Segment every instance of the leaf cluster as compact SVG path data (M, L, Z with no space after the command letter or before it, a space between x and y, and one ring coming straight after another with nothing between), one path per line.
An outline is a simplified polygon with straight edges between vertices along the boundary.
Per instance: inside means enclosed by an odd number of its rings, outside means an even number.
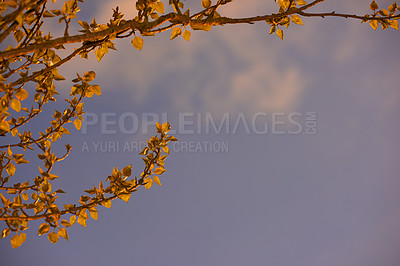
M38 235L46 234L52 243L56 243L60 236L68 240L67 229L75 223L86 226L89 215L97 220L99 206L111 207L112 200L119 198L127 202L133 193L143 186L148 189L155 183L161 185L160 177L165 171L165 160L169 154L168 143L177 139L168 135L170 128L169 124L157 124L157 135L151 138L142 152L144 169L140 176L131 178L132 164L119 170L116 166L105 182L85 191L76 203L66 204L62 207L56 204L58 198L64 191L54 187L53 181L60 177L52 172L55 164L65 159L73 148L67 144L63 153L59 155L59 140L65 135L71 134L67 124L73 124L78 131L82 127L85 101L95 95L101 96L101 86L92 83L96 77L94 70L79 74L73 80L70 96L62 99L62 103L57 105L47 127L34 132L30 130L32 124L43 118L43 111L60 99L59 84L65 80L58 68L77 56L85 60L94 55L99 62L112 50L117 50L114 43L116 39L132 38L131 43L138 50L142 50L147 37L170 31L170 39L178 39L181 35L185 41L191 40L192 32L197 30L208 31L217 26L241 24L267 23L270 34L276 33L283 40L284 32L291 24L303 25L303 18L316 18L335 17L356 19L364 23L368 22L375 31L380 24L383 29L390 27L398 30L399 7L395 2L386 9L380 9L377 3L373 0L370 6L371 14L357 15L332 12L312 13L308 11L325 0L315 0L308 3L303 0L276 0L278 11L274 13L242 18L224 17L220 8L225 5L229 4L232 0L198 0L197 11L186 8L183 0L162 1L158 0L137 0L135 5L138 15L127 19L117 6L114 10L108 22L98 23L95 18L88 21L76 21L77 13L81 11L82 0L64 0L61 8L54 8L54 3L58 0L5 0L0 2L0 42L8 47L0 51L0 182L1 197L0 218L5 224L5 228L2 232L2 239L13 233L11 244L14 248L19 246L27 239L24 231L28 229L30 221L39 220L43 221L38 230ZM39 160L37 173L32 170L32 176L20 176L27 180L20 183L18 168L22 165L31 163L25 158L28 152L33 152ZM42 29L46 23L50 24L56 22L63 26L64 31L45 33ZM77 33L70 33L70 23L78 23L81 28ZM61 218L69 215L69 219Z

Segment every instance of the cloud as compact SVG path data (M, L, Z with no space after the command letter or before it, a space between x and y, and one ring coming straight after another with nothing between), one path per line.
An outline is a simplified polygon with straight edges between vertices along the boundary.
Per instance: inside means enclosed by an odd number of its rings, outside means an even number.
M152 37L144 37L144 49L139 52L132 47L128 38L117 42L118 52L110 51L99 64L93 57L87 62L67 66L65 69L72 73L95 69L99 77L107 77L102 82L104 89L123 90L132 98L132 102L137 105L146 105L153 95L162 96L164 101L177 111L191 110L213 112L224 112L235 109L251 112L263 110L268 111L289 111L301 104L305 89L312 81L313 77L307 74L300 64L305 64L291 55L290 52L301 53L311 60L319 53L327 39L321 35L323 25L319 21L304 19L305 26L292 25L285 33L285 39L282 43L277 37L268 35L268 26L264 23L218 27L213 28L210 32L192 32L192 40L188 43L181 38L170 41L168 32ZM344 38L334 39L335 44L331 43L333 49L330 57L336 64L345 63L359 50L365 37L364 32L359 30L360 24L344 22L347 26L340 35ZM250 2L234 1L220 9L222 15L237 17L251 16L263 13L276 12L276 2L259 0ZM128 19L137 14L132 1L124 0L115 2L99 1L95 14L97 22L106 23L111 15L112 9L118 5ZM350 9L345 2L335 3L335 8ZM334 7L325 5L319 8L326 10Z
M140 52L136 51L127 39L118 42L117 47L120 51L107 54L99 65L92 59L86 67L95 69L99 76L107 76L106 87L117 85L113 89L123 88L131 95L133 103L145 105L155 93L161 95L176 111L192 110L221 113L238 108L243 111L286 111L293 108L301 101L301 95L307 82L302 74L302 70L293 63L288 68L282 67L280 55L283 51L277 40L266 43L267 36L265 28L248 25L218 27L209 32L193 32L192 39L189 44L181 38L177 40L169 41L169 32L153 37L144 37L144 49ZM268 7L274 6L263 1L254 1L247 7L242 1L234 1L231 7L224 7L227 15L234 16L256 15L264 6L267 13ZM98 22L111 15L111 9L118 5L122 11L132 12L132 1L120 1L113 3L107 1L99 3L97 18Z

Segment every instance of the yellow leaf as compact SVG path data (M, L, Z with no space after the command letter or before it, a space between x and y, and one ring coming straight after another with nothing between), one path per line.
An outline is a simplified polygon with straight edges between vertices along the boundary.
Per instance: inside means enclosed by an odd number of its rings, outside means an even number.
M105 53L105 52L101 47L99 48L95 51L96 58L98 59L99 63L103 57Z
M378 21L376 20L370 20L369 25L370 23L370 25L375 31L378 27Z
M171 40L179 36L179 34L180 36L182 32L180 27L176 27L172 30L171 35Z
M70 217L70 223L69 221L70 225L73 225L76 221L76 216L74 215Z
M211 5L211 1L209 0L202 0L202 1L201 5L205 8L209 8Z
M12 131L11 129L11 133L14 138L17 134L18 132L18 131L15 127Z
M158 175L160 175L166 171L165 169L158 167L160 168L155 169L154 173Z
M162 124L162 130L165 134L166 133L171 130L171 126L170 126L169 122L166 122Z
M162 186L162 185L158 176L154 176L153 178L155 183L161 186Z
M78 224L80 224L82 226L86 227L86 219L81 216L79 216L77 220Z
M281 38L279 39L283 40L283 36L284 34L282 30L280 29L279 28L276 32L276 34Z
M131 194L122 194L117 196L119 197L119 198L124 201L128 203L131 196Z
M300 6L304 5L308 5L306 4L308 3L303 0L297 0L297 4Z
M384 16L389 16L389 11L385 9L383 9L379 12L383 13Z
M190 26L193 30L197 30L210 31L212 27L212 25L210 24L205 24L205 23L201 21L191 20L190 22Z
M60 228L58 232L58 235L62 237L68 241L69 241L68 234L67 235L67 230L64 228Z
M77 130L80 130L82 125L82 124L81 120L77 119L75 119L73 123Z
M163 2L159 2L155 4L155 7L156 11L162 14L164 13L164 4Z
M92 209L89 209L90 214L92 218L92 219L97 220L98 218L98 211L94 208L90 208Z
M269 34L271 34L275 33L276 30L276 26L271 26Z
M191 36L191 32L187 30L186 29L183 33L183 37L186 41L190 41Z
M124 168L123 168L122 172L123 176L129 177L130 175L131 177L132 169L132 164L128 166L127 166Z
M3 229L1 236L1 240L2 239L8 236L11 231L9 228L5 228L7 229Z
M153 180L151 178L147 178L144 180L145 184L145 188L146 190L150 188L151 188L152 184L153 184Z
M42 223L44 224L41 224L38 230L38 236L48 233L50 229L50 225L46 223Z
M21 104L19 100L15 99L12 99L10 104L11 108L18 112L20 112L21 108Z
M279 6L283 9L287 9L289 7L290 1L288 0L278 0L278 2Z
M28 194L26 193L22 193L21 195L24 201L27 201L29 198Z
M370 5L370 9L374 11L378 9L378 7L377 3L373 0Z
M399 24L397 20L391 20L393 21L389 21L389 23L390 27L395 28L393 29L399 30Z
M166 153L169 154L169 148L166 146L161 149Z
M394 12L396 11L397 5L395 2L393 5L392 3L392 5L388 7L389 11L393 13Z
M13 248L17 248L22 245L25 242L26 238L26 234L24 233L19 234L21 235L16 234L12 239L11 237L11 244Z
M84 78L86 82L89 82L95 79L96 75L97 74L93 71L88 71L90 72L85 73Z
M101 89L99 85L93 85L92 87L93 91L96 95L101 96Z
M43 14L43 17L54 17L55 15L46 10Z
M297 15L292 15L291 18L292 22L299 25L303 25L302 19Z
M174 136L170 136L169 139L169 141L178 141Z
M25 89L20 89L19 91L15 93L15 96L18 100L22 101L28 98L29 94L28 93Z
M142 38L137 36L135 37L134 37L132 41L132 45L138 50L142 50L144 43Z
M15 173L16 168L14 164L10 163L7 167L6 169L7 173L11 176L13 176Z
M52 232L48 234L48 238L51 243L57 243L59 239L59 235L57 233L53 232Z
M8 122L7 121L3 121L1 122L0 123L0 130L6 131L6 132L10 131L10 126Z
M107 200L109 201L106 201L100 204L103 206L107 208L111 208L111 200Z
M78 219L80 217L81 217L85 219L89 218L88 217L87 212L86 214L86 209L82 209L79 213Z
M66 227L70 227L71 225L68 221L64 220L63 221L62 219L61 224Z

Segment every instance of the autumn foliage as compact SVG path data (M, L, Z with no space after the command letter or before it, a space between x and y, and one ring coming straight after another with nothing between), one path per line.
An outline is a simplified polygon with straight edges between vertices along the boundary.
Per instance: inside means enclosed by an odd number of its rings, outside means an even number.
M100 206L111 207L112 201L117 198L128 202L132 194L142 187L149 189L153 183L161 184L159 176L165 172L165 160L169 154L168 143L177 139L169 134L170 127L169 123L157 124L157 134L149 139L147 146L141 153L144 162L143 170L139 176L132 176L132 164L121 169L115 167L104 181L84 191L83 195L75 202L61 206L57 204L57 199L65 192L60 188L55 187L52 182L59 177L52 172L54 165L67 158L72 147L66 144L64 153L60 154L59 140L65 135L71 134L71 130L80 130L83 119L85 101L89 98L102 95L100 85L94 83L96 76L94 70L79 74L73 79L69 98L62 99L57 88L65 79L58 69L76 56L84 60L94 55L99 62L110 50L115 50L114 40L128 38L136 49L140 50L144 49L146 37L169 31L171 40L182 37L188 42L191 38L191 32L196 30L209 31L214 27L229 24L252 24L256 22L265 23L267 31L284 39L284 30L294 24L303 25L303 18L322 17L350 18L369 24L375 31L380 24L383 29L391 27L398 30L399 8L395 2L386 9L380 9L374 0L370 5L370 14L354 15L333 12L315 13L308 12L324 0L318 0L308 3L302 0L278 0L276 13L244 18L233 18L225 17L219 11L221 6L227 5L233 0L198 0L196 13L186 7L183 0L140 0L136 1L137 16L127 19L117 6L113 11L109 21L103 24L97 22L94 18L90 21L76 21L76 14L81 10L82 0L69 0L62 3L61 8L57 8L56 0L2 0L0 4L0 43L7 48L0 51L0 195L0 219L5 227L0 238L10 237L12 247L19 247L26 239L26 229L37 230L37 235L46 235L52 243L56 243L60 237L68 239L67 229L76 223L86 227L86 222L89 216L96 220ZM57 107L47 127L34 132L30 130L50 103L58 101ZM28 151L35 154L41 163L32 166L29 176L22 176L22 172L18 172L19 166L31 163L25 158ZM58 23L64 26L63 32L42 32L43 24ZM30 228L30 221L41 220L41 225L36 229ZM71 23L78 23L81 29L77 32L70 32Z

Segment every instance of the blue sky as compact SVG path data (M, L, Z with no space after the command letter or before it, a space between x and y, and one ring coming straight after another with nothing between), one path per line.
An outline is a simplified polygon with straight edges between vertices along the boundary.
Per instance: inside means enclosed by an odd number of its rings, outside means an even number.
M89 61L75 60L61 69L65 77L73 78L76 73L93 70L97 73L96 83L101 85L103 95L87 100L86 111L93 116L109 115L108 120L118 124L107 126L116 134L104 134L100 122L88 127L87 134L76 132L64 140L73 146L72 155L53 171L62 177L54 183L68 192L61 201L76 201L84 190L105 179L115 165L121 168L132 162L137 175L142 168L140 158L135 152L123 151L123 145L147 140L155 131L143 135L143 115L167 115L173 129L186 128L189 134L178 130L176 136L181 143L226 143L229 148L222 152L173 149L166 165L168 171L161 178L162 185L135 193L128 204L115 200L111 209L100 208L98 221L89 219L87 228L76 225L69 230L69 242L62 239L55 245L50 243L46 236L34 236L38 224L33 225L23 246L13 251L8 239L0 242L3 265L112 265L194 265L353 266L398 266L400 262L399 163L399 130L398 115L400 110L398 32L393 29L373 31L369 25L351 19L303 19L304 26L293 25L285 33L284 42L276 36L270 36L265 23L218 27L209 32L192 32L192 39L189 43L180 38L170 42L168 33L145 38L143 51L137 52L127 39L117 42L118 52L111 51L99 64L93 55ZM79 19L95 20L105 23L111 15L111 8L119 5L122 11L133 15L133 1L88 1L82 5ZM276 11L274 1L255 0L251 1L233 1L232 6L220 10L223 15L239 17ZM362 14L368 12L369 2L336 0L323 3L314 9ZM132 134L123 134L118 120L126 113L137 115L141 129ZM206 112L218 123L227 113L231 119L230 130L206 133ZM271 116L284 112L282 130L284 134L273 134ZM284 119L294 113L303 130L298 134L290 134L293 124ZM269 132L261 134L255 132L251 120L259 113L268 115L258 117L257 130L268 122ZM94 146L119 142L120 150L96 151ZM69 94L71 82L59 82L59 90L65 95ZM242 113L250 126L250 133L242 122L233 130L236 120ZM315 126L306 127L309 113L316 114ZM33 164L32 169L17 174L22 175L38 170ZM201 1L187 1L195 9ZM387 6L392 2L379 0L378 5ZM315 128L316 132L308 134L306 128ZM90 151L82 150L86 142Z

